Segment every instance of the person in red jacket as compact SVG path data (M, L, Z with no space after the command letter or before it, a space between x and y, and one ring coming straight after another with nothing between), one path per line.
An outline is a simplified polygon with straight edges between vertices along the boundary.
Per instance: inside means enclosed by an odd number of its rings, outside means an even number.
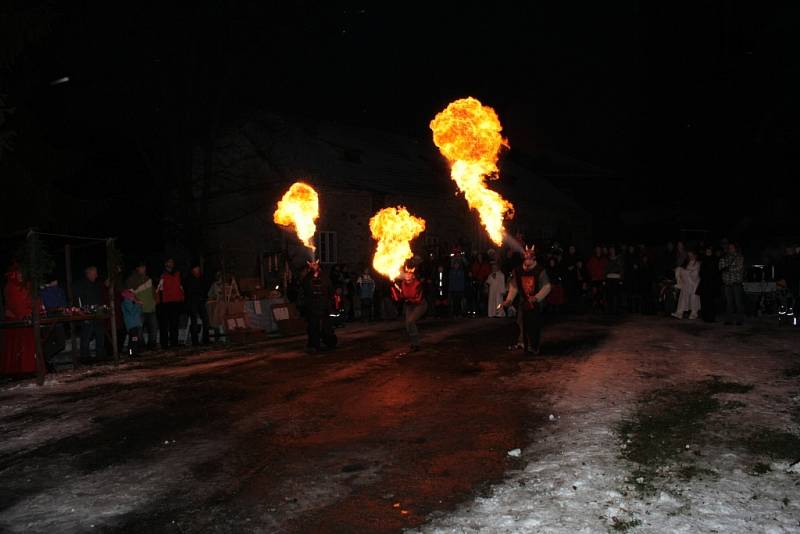
M184 301L184 292L180 272L175 270L175 261L169 257L164 264L165 271L161 276L157 287L156 294L158 305L159 324L161 345L163 349L176 348L178 344L179 321Z
M35 345L32 327L6 328L0 334L2 341L0 345L0 375L18 375L31 374L36 371L36 362ZM31 317L33 302L29 290L30 286L24 282L18 266L15 261L5 274L6 284L4 289L5 309L4 321L22 321Z
M605 308L604 295L604 288L608 258L603 252L603 250L600 246L596 246L594 254L586 263L586 270L589 276L591 286L593 305L596 308Z
M403 303L405 322L405 326L410 338L411 344L411 351L418 351L420 348L420 337L416 322L424 315L427 310L427 303L423 289L423 284L415 277L415 268L411 263L407 263L404 267L404 271L400 282L395 281L391 289L394 300Z

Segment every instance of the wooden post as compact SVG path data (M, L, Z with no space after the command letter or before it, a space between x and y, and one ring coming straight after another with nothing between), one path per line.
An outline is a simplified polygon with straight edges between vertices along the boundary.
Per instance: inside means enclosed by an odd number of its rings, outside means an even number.
M119 355L116 322L115 305L115 294L114 290L116 273L109 273L109 291L110 313L110 320L112 344L112 351L114 358L114 365L117 366L119 362ZM107 258L109 258L110 251L113 247L113 239L106 239L106 246Z
M35 346L36 374L36 381L39 386L43 385L46 369L44 355L41 342L40 311L40 304L38 280L29 280L32 305L32 323ZM36 255L37 239L35 232L32 229L28 234L30 268L32 272L36 270L36 263L37 259Z
M74 305L73 283L71 261L71 245L66 244L64 250L65 256L66 282L67 286L66 290L70 307ZM71 348L73 364L73 368L77 369L79 365L79 352L76 340L75 323L70 321L69 325L71 344Z

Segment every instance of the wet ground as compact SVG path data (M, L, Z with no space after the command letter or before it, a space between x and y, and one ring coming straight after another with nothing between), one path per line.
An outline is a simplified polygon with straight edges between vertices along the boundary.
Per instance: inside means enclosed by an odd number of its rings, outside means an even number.
M516 338L516 325L506 320L423 321L424 351L404 355L408 342L400 322L348 326L339 332L340 349L312 356L304 354L304 338L277 339L257 344L155 354L119 366L99 365L50 375L43 388L29 380L0 383L0 532L201 532L224 533L321 532L395 532L423 525L425 532L630 530L657 531L667 523L682 531L741 531L768 520L778 526L800 525L800 480L794 471L800 439L800 353L796 330L758 321L740 328L653 317L567 317L546 326L542 354L532 359L504 348ZM522 449L521 457L509 456L512 449Z
M424 351L405 355L406 338L398 323L340 329L341 348L311 357L302 352L303 339L276 340L255 346L149 356L116 370L105 367L53 375L43 389L20 382L0 388L0 481L0 529L15 532L392 532L421 524L431 512L451 509L483 491L521 462L506 453L527 445L548 416L544 395L559 387L557 377L564 365L577 365L607 337L608 324L579 320L550 326L542 356L532 360L504 349L515 336L515 326L505 319L423 322ZM555 377L553 381L522 379L534 375Z

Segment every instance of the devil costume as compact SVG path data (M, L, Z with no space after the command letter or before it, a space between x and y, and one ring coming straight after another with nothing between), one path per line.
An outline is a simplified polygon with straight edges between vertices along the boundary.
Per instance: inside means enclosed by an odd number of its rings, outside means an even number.
M405 326L410 338L412 351L418 350L420 346L420 337L416 322L424 315L427 310L427 302L424 296L423 285L416 277L414 273L414 268L406 267L403 279L398 286L396 282L392 287L392 295L395 301L403 303L405 322Z
M332 285L328 277L321 271L318 260L314 262L309 262L309 270L302 280L302 301L308 325L307 329L308 337L307 351L314 352L320 350L322 342L329 348L335 348L337 341L330 318L331 306L333 295Z
M524 253L524 260L522 265L515 268L513 272L508 295L501 307L508 307L519 294L518 312L521 316L520 325L524 351L538 355L539 351L543 321L542 308L551 288L547 272L536 261L533 247L526 247Z

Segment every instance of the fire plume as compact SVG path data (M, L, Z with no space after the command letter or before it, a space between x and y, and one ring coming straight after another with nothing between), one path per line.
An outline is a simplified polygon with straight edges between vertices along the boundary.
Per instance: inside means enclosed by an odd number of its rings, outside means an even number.
M376 271L392 280L396 279L400 274L405 261L413 257L410 242L425 230L425 220L413 215L403 206L383 208L372 217L369 224L373 239L378 241L373 261L373 266Z
M275 223L281 226L294 228L296 235L309 249L314 250L313 237L316 231L316 222L319 217L319 200L317 192L310 186L301 182L295 182L283 196L277 205L273 218Z
M451 103L431 121L430 127L433 132L434 142L451 166L451 177L465 197L470 207L478 211L482 223L492 241L498 245L502 244L504 230L503 223L504 218L512 218L514 213L513 205L496 192L488 188L487 179L492 180L497 178L497 162L499 153L502 147L508 147L508 143L501 135L502 126L496 113L492 108L481 104L476 98L468 97Z

